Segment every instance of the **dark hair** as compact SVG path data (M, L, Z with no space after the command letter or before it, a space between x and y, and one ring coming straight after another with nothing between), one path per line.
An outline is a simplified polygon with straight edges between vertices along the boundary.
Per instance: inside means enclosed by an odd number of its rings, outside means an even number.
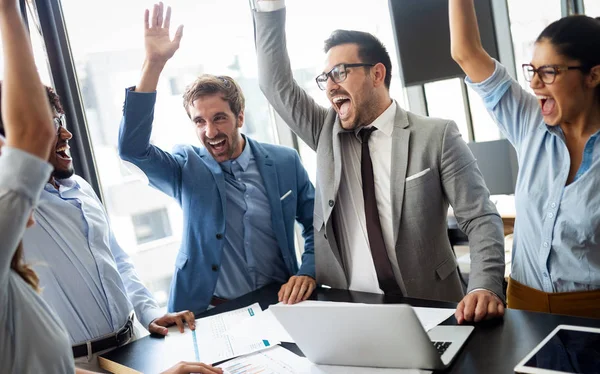
M536 43L545 40L549 41L557 50L560 54L568 58L579 61L584 68L583 73L589 73L590 69L600 64L600 17L594 18L583 15L572 15L560 19L547 26L537 38ZM600 100L600 84L596 91Z
M64 110L60 102L60 97L58 96L53 88L46 86L45 87L48 99L52 109L60 114L64 114ZM0 135L5 136L5 132L2 117L1 115L2 111L1 103L2 87L2 81L0 81Z
M183 97L183 106L190 117L189 107L200 97L210 95L221 94L223 99L228 102L230 108L236 117L245 109L245 99L241 89L234 79L228 76L216 76L208 74L203 74L196 79L193 83L186 87Z
M345 44L354 44L358 45L358 52L361 62L374 64L381 63L386 67L386 74L384 82L387 89L390 89L392 68L390 56L384 44L372 34L364 32L351 30L334 30L324 44L324 50L326 54L331 48Z

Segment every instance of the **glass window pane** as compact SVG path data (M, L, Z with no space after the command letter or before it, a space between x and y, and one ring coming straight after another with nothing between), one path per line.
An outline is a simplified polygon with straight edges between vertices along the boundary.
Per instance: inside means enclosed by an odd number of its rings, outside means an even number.
M474 90L467 86L467 90L469 101L474 134L474 141L479 142L497 140L501 138L500 132L498 127L486 109L481 98Z
M508 0L508 5L515 58L517 77L520 84L528 90L530 83L526 82L521 71L521 64L530 62L532 57L533 48L535 41L544 28L561 17L561 0Z
M130 254L143 281L163 304L168 298L168 287L174 268L174 262L181 240L183 221L181 210L176 202L162 193L148 186L143 174L133 166L122 163L117 154L117 139L123 104L125 88L137 84L144 58L143 19L144 8L152 8L153 1L141 0L88 2L77 0L61 0L84 104L106 206L116 238L125 250ZM230 75L239 82L246 97L245 123L242 131L256 140L273 143L277 141L267 102L259 88L257 78L257 65L253 37L253 23L248 3L230 0L207 1L172 0L168 3L173 9L172 25L173 33L179 24L185 24L184 36L179 50L166 66L159 83L151 143L169 152L174 145L184 143L200 145L182 104L182 94L186 86L202 73Z
M585 14L594 17L600 17L600 0L585 0L584 5L585 10Z
M41 33L39 28L36 13L31 3L27 1L27 6L26 10L29 23L29 29L35 63L42 83L49 86L53 86L51 78L47 56ZM4 73L4 65L3 56L0 54L0 81L3 77ZM1 40L0 42L0 48L2 47Z
M467 143L469 140L469 134L461 86L462 82L458 77L453 79L443 80L425 84L424 86L429 116L434 117L452 120L456 123L463 138Z

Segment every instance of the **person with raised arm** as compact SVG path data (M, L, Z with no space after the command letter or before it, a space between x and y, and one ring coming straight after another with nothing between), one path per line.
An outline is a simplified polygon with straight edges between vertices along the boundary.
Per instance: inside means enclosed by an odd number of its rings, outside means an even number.
M60 320L48 305L40 298L37 275L23 262L21 240L26 227L32 225L31 213L37 202L41 191L52 170L51 165L46 161L50 152L55 131L49 106L34 63L32 49L21 16L17 0L1 0L0 5L0 32L2 41L4 65L4 86L2 122L6 130L6 138L0 158L0 360L3 372L18 374L29 373L74 373L74 366L69 339Z
M174 198L182 207L184 218L184 234L176 261L168 310L186 309L201 311L272 283L281 283L279 301L292 304L307 299L315 288L313 244L313 225L314 189L296 151L286 147L258 142L241 133L240 128L244 125L245 99L240 87L231 77L206 74L200 76L186 88L183 98L184 107L203 147L179 145L170 153L150 144L158 82L164 67L178 49L182 35L182 26L178 28L173 39L169 36L171 9L160 3L154 6L151 18L148 9L145 14L145 59L138 85L127 89L119 137L119 153L122 159L133 163L147 175L151 186ZM295 247L295 221L302 226L305 240L301 266L298 263Z
M26 227L33 226L32 211L36 206L40 195L54 168L47 160L55 148L57 132L61 130L60 121L53 121L47 94L38 76L31 47L16 0L0 0L0 32L3 47L4 75L2 87L0 132L7 136L0 135L0 231L2 236L0 242L0 361L3 373L25 374L30 373L91 373L85 370L75 368L70 339L66 329L58 316L39 294L41 290L38 276L23 260L23 245L21 240ZM181 362L165 373L179 374L192 373L219 374L223 371L205 364Z
M513 145L518 155L519 169L515 193L516 211L512 266L507 293L508 308L600 318L600 195L596 192L600 181L600 118L600 20L581 15L565 17L554 22L544 29L536 40L531 61L522 65L523 72L534 94L524 90L499 62L492 59L482 46L476 18L473 0L449 0L451 55L467 75L466 81L482 98L487 109L504 135Z
M474 158L453 121L419 116L403 109L389 94L392 70L391 58L384 45L371 34L349 30L335 30L325 42L326 61L323 71L316 78L316 83L324 92L332 105L328 108L320 106L294 81L286 46L285 25L286 10L284 0L256 0L254 6L255 32L260 86L268 101L297 135L317 153L317 180L314 217L317 282L337 288L420 298L460 302L456 317L459 323L501 317L504 312L504 252L502 224ZM461 284L456 261L447 235L447 214L449 203L453 208L460 227L469 237L471 256L471 270L466 296Z

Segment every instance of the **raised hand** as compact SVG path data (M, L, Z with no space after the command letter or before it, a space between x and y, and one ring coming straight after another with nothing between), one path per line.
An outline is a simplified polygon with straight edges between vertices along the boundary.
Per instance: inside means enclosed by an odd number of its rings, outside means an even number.
M152 11L152 17L150 17L150 11L146 9L144 19L145 32L144 32L146 56L147 62L155 62L164 63L172 57L179 47L183 34L183 25L179 26L173 39L170 38L170 29L171 8L167 6L166 13L164 11L164 5L161 1L159 4L155 4Z

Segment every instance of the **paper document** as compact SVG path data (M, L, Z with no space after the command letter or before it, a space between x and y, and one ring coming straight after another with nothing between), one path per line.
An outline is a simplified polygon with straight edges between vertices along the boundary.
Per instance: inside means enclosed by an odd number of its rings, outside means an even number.
M279 344L280 342L266 339L232 336L225 333L231 326L235 325L248 318L255 318L263 312L259 304L256 303L250 306L212 316L201 318L196 320L195 338L192 331L186 328L185 333L180 333L176 326L169 328L169 333L166 338L169 342L165 346L173 349L175 355L183 360L200 361L207 363L214 363L261 350Z
M301 357L282 347L277 346L270 349L234 359L218 366L224 370L224 374L316 374L362 374L366 373L387 374L423 374L432 373L430 371L403 369L372 368L341 366L319 365L313 364L305 358Z
M270 309L267 309L254 317L248 318L228 329L226 333L233 336L262 339L273 341L287 342L294 343L293 339L290 336L285 329L279 322L272 313Z

